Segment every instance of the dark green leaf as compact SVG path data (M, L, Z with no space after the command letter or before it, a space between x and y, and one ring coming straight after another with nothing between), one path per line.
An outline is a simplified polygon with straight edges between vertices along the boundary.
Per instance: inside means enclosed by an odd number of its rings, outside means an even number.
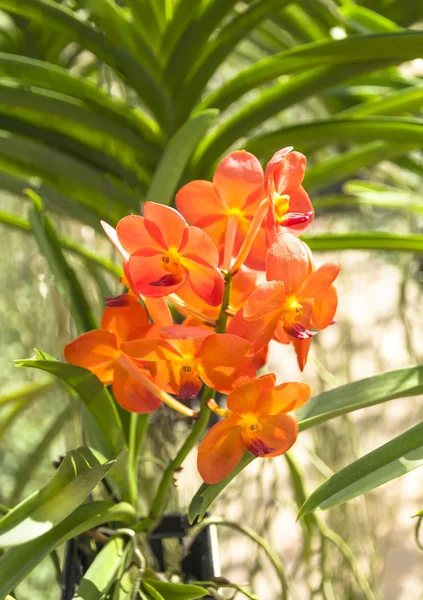
M10 592L49 554L56 548L70 539L98 526L98 525L115 521L130 525L136 518L134 507L126 503L115 504L108 502L91 502L80 506L75 511L59 524L47 533L36 539L8 550L0 559L0 597L3 597Z
M114 459L124 447L124 437L120 420L113 399L108 391L97 378L90 371L65 363L60 362L43 353L37 358L17 361L17 366L41 369L54 375L73 389L80 397L96 422L104 440L103 454Z
M310 513L319 508L323 510L339 505L403 475L416 468L423 465L423 422L412 428L349 465L328 479L309 496L299 512L298 518Z
M75 510L87 497L111 468L113 461L101 463L89 448L82 447L67 454L63 460L52 480L5 515L0 521L0 547L18 546L44 535L51 530Z

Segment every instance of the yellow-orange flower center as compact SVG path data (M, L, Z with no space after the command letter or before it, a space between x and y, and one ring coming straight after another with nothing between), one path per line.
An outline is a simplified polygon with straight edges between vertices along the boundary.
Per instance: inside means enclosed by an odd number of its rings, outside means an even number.
M245 432L246 433L251 432L255 433L262 429L256 417L252 414L247 414L249 415L243 415L242 419L241 426Z
M175 248L170 248L162 257L163 266L166 271L173 274L173 275L178 276L182 275L184 268L181 264L179 252Z
M303 306L299 303L295 296L290 296L286 301L284 305L284 317L285 323L291 324L299 321L301 318L303 310Z
M289 210L290 196L288 195L274 195L273 200L275 212L276 219L280 222Z

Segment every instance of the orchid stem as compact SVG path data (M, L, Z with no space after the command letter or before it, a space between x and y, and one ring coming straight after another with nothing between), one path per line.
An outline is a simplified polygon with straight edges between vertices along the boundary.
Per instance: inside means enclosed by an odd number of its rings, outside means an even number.
M138 382L148 391L168 406L186 417L193 418L197 418L197 413L175 399L170 395L162 390L139 369L129 356L121 354L117 360L120 365Z
M210 387L205 387L203 393L201 400L201 407L198 418L193 427L189 435L178 452L174 460L169 464L165 470L150 509L150 518L154 520L158 519L164 512L167 502L168 492L173 480L173 476L176 470L180 468L188 455L198 442L206 428L211 414L207 406L207 402L213 397L215 392Z
M225 333L228 318L227 309L229 305L230 299L232 280L232 275L227 271L224 275L225 283L225 288L221 308L219 316L216 325L216 333Z
M176 306L181 312L194 317L200 320L205 324L215 328L216 322L213 318L206 315L200 311L188 304L183 300L175 294L170 294L168 298L172 304Z
M262 224L264 218L270 204L270 200L267 198L261 202L253 219L246 237L242 245L237 258L234 264L230 270L231 275L235 275L240 269L244 263L249 253Z

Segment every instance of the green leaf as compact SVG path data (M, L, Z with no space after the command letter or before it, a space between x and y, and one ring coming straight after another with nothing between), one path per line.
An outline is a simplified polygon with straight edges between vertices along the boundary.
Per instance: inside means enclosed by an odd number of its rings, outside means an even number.
M248 150L264 159L270 158L275 149L289 145L293 145L297 150L306 151L313 147L319 147L323 145L349 141L368 142L376 140L382 140L404 144L423 143L423 121L418 119L383 117L371 117L373 118L322 120L284 128L251 138L245 146Z
M263 92L257 97L243 106L225 120L210 134L202 141L193 159L193 168L201 174L206 173L223 152L241 137L245 137L246 133L255 127L262 125L266 120L292 105L333 86L352 78L358 74L384 67L388 65L387 61L352 63L341 66L320 66L282 80ZM264 150L263 138L280 141L276 133L254 137L244 146L250 150L258 145L262 154ZM266 155L275 151L274 146L266 147ZM291 140L288 145L299 146ZM279 130L279 135L283 134L284 130Z
M73 597L74 600L101 600L108 591L112 585L124 555L123 551L125 544L124 539L116 536L107 543L97 555L80 582L76 592Z
M123 76L149 107L154 115L161 121L167 121L167 100L163 90L156 80L132 55L125 50L116 46L106 38L102 32L96 29L80 15L68 8L51 0L0 0L0 8L13 14L19 15L31 21L43 23L45 27L50 27L54 30L70 34L72 40L77 41L85 48L93 52L98 58L106 63L119 74Z
M253 461L255 457L249 453L245 452L238 466L224 479L220 482L215 484L202 484L192 499L188 511L188 516L190 524L193 524L198 518L198 522L203 519L209 507L212 503L228 484L246 467Z
M0 521L0 547L18 546L43 535L50 531L73 512L87 497L111 468L113 461L101 463L89 448L82 447L67 454L58 469L52 480L43 487L6 514Z
M199 142L204 136L212 121L216 118L218 111L214 110L209 110L201 112L184 123L184 124L174 135L167 145L163 155L152 179L151 185L145 198L145 201L150 201L168 205L172 204L177 187L186 166L192 154Z
M50 377L46 377L37 381L24 384L18 388L4 394L0 395L0 406L19 400L25 399L29 400L41 394L49 391L53 389L55 385L55 381Z
M115 458L124 447L124 436L121 423L113 400L109 392L97 378L88 370L58 361L44 353L38 353L38 357L24 360L20 360L16 363L18 367L28 367L40 369L53 374L75 391L80 397L96 422L104 440L104 448L103 453L110 458Z
M302 238L309 246L314 251L320 251L350 249L381 250L392 251L423 252L423 235L402 235L393 233L381 232L359 232L361 233L341 234L326 234L311 236L305 236Z
M423 422L412 428L349 465L329 478L309 496L299 512L298 519L310 513L319 508L323 510L336 506L376 488L418 467L423 465Z
M112 262L76 243L72 239L60 237L61 246L66 249L76 254L88 262L105 270L111 273L119 279L122 274L122 269ZM32 233L29 222L17 215L14 215L6 212L0 211L0 223L10 227L21 231L25 233Z
M390 64L396 64L420 57L423 33L414 31L401 32L379 35L366 35L350 36L342 40L324 40L304 45L278 53L257 62L228 81L213 92L200 104L199 109L216 107L222 110L246 93L262 84L287 74L324 65L338 65L361 62L376 62L382 60L389 60Z
M108 502L91 502L80 506L70 515L47 533L36 539L8 550L0 559L0 597L3 597L10 592L49 554L56 548L71 539L101 524L115 521L129 525L136 519L135 511L132 506L126 503L115 504Z
M160 581L152 578L144 578L142 583L146 585L146 590L150 592L151 588L152 588L158 592L164 600L195 600L199 598L203 598L208 593L207 590L202 587L195 585L181 584L177 584Z
M208 82L219 66L235 48L237 44L247 37L248 33L262 21L269 18L275 13L283 9L291 0L256 0L255 2L251 2L246 10L235 16L221 29L215 39L207 44L197 60L191 73L187 76L178 99L178 122L181 123L191 111Z
M349 20L352 21L351 25L357 24L365 29L375 33L384 33L397 31L401 31L403 29L394 22L385 16L374 11L364 6L359 6L349 2L340 8L341 13Z
M159 593L161 592L156 591L154 587L150 586L145 580L143 580L141 586L143 590L146 594L148 596L149 600L165 600L163 596Z
M56 233L51 220L44 212L44 208L41 199L32 190L28 190L28 194L33 201L33 206L29 215L32 230L41 252L46 257L55 279L56 284L64 299L67 302L79 333L82 333L96 328L97 324L82 287L74 271L68 263L63 253L60 240Z
M411 366L370 377L338 387L314 397L296 412L299 423L300 432L343 414L396 399L418 395L423 393L423 366Z
M62 204L62 198L72 198L75 202L91 212L98 219L104 219L114 224L121 218L127 214L127 207L135 211L139 206L139 198L137 193L102 171L70 155L29 139L14 135L4 131L0 131L0 168L13 175L40 180L64 195L56 198L57 204L72 214L68 205Z
M131 128L147 141L154 143L160 142L161 136L157 124L144 113L131 107L127 103L109 95L90 80L59 66L33 58L0 52L0 74L6 77L16 79L25 84L67 95L82 101L85 105L89 105L91 109Z

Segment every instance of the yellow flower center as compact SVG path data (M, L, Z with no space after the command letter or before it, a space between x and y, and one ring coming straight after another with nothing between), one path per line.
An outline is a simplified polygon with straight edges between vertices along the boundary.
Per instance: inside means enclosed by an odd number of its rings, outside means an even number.
M174 248L170 248L162 257L163 266L166 271L175 275L181 275L183 268L180 262L180 256L178 251Z
M261 427L256 417L253 414L243 415L241 425L244 430L247 430L244 432L257 432L261 430Z
M285 323L290 324L297 322L301 319L302 314L303 310L303 306L298 302L295 296L290 296L286 301L284 305L284 317Z
M288 211L289 210L290 196L288 195L276 195L276 193L273 197L274 207L275 211L276 219L280 222Z

